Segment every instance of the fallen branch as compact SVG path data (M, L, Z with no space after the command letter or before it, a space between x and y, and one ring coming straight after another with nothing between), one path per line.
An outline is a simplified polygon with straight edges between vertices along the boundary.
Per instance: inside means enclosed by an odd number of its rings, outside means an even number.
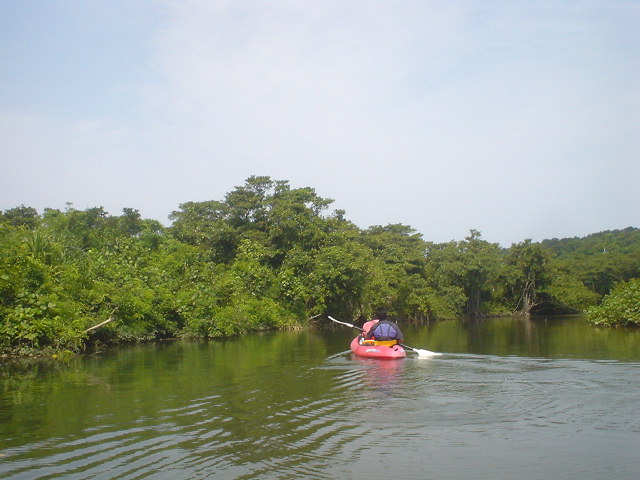
M97 329L115 320L114 316L113 316L116 311L117 311L118 307L115 307L111 313L108 319L100 323L89 328L84 331L85 334Z

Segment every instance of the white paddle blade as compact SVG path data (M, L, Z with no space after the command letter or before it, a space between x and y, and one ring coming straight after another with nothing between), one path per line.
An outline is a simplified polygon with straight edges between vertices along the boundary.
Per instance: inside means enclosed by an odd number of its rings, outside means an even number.
M412 349L417 353L419 357L423 357L425 358L442 355L441 353L429 351L430 350L420 349L414 349L416 348Z

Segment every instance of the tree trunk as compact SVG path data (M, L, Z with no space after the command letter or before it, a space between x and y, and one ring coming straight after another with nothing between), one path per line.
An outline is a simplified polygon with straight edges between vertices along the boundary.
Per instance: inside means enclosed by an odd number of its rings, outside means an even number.
M522 301L522 314L527 316L531 315L531 311L535 304L535 284L531 281L527 281L523 292Z

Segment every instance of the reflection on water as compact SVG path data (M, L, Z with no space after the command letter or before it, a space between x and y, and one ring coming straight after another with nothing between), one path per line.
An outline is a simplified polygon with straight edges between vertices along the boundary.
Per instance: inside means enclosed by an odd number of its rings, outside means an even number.
M386 361L381 361L368 358L362 358L351 355L351 361L358 365L361 374L360 385L365 388L364 391L371 393L378 393L382 394L380 400L383 401L385 396L392 397L397 392L405 365L404 359L398 359Z
M427 326L403 325L408 345L445 352L443 356L425 360L411 354L406 359L389 361L359 359L346 350L353 333L345 328L257 335L224 342L177 342L114 349L103 355L76 359L67 364L2 366L0 370L0 478L223 478L285 478L386 478L399 475L434 479L472 477L476 479L515 478L593 479L600 478L635 479L639 470L640 420L636 413L640 384L639 331L593 329L578 317L565 319L493 319L480 322L442 322Z

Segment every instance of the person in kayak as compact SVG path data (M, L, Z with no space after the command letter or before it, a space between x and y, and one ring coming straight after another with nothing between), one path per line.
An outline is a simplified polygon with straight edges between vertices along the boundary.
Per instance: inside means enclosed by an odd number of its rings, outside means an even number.
M372 327L378 324L382 320L386 320L387 316L386 310L382 308L377 308L373 317L371 320L367 321L362 325L362 329L363 333L362 334L363 338L368 335Z
M375 318L363 325L363 338L366 340L391 341L395 340L398 344L404 341L403 335L399 327L394 322L387 320L387 316L386 311L382 309L378 309L375 314Z

